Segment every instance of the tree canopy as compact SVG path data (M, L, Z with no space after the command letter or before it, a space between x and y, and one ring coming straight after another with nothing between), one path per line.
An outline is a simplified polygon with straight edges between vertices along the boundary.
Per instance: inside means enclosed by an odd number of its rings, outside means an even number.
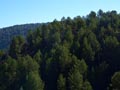
M99 9L98 13L91 11L91 13L86 16L82 17L78 16L72 19L70 17L66 18L64 17L59 21L55 20L51 22L40 24L40 26L34 30L29 31L29 33L25 37L19 36L14 37L11 41L10 47L7 51L1 50L0 53L0 90L119 90L120 88L120 50L120 15L115 11L111 11L105 12Z

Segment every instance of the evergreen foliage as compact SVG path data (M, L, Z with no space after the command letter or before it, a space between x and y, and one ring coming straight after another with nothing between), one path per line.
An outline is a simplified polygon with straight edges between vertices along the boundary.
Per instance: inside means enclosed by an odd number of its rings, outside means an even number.
M101 10L99 10L98 13L92 12L88 15L86 17L82 17L78 16L72 19L70 17L66 18L64 17L59 21L55 20L51 22L45 24L41 24L38 28L33 31L29 31L28 35L25 38L21 36L17 36L13 38L10 45L9 50L5 52L1 50L0 53L0 90L109 90L120 90L120 71L120 56L120 15L115 11L104 12Z

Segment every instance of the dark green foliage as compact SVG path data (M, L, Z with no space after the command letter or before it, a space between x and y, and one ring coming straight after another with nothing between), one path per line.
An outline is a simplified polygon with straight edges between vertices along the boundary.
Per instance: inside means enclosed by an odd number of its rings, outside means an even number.
M69 90L82 90L83 81L83 77L78 70L74 70L70 72L69 75L68 79L69 85Z
M73 66L69 73L68 80L69 87L67 88L70 90L92 90L92 88L91 84L87 81L85 80L86 76L85 75L87 71L87 66L85 62L84 61L84 60L79 61L81 60L78 61L76 58L76 60L73 64Z
M4 62L4 63L0 65L0 89L3 90L9 90L9 89L13 90L11 89L15 90L16 89L16 85L14 88L13 86L17 84L14 82L16 82L18 78L17 75L18 65L17 61L10 57L8 57Z
M104 12L100 9L97 14L91 10L91 13L85 17L78 16L72 19L70 17L66 18L63 17L60 21L55 20L52 22L44 24L41 24L38 28L33 31L29 31L28 35L24 36L28 30L21 34L25 37L19 36L9 38L10 36L6 36L8 43L11 41L10 47L8 51L4 52L5 51L0 51L0 90L108 90L120 90L120 73L117 71L120 71L120 15L115 11ZM0 41L4 41L2 36ZM2 47L5 45L0 43ZM18 34L15 33L13 36ZM3 32L2 29L0 32ZM31 28L35 28L34 26ZM11 35L12 32L9 33ZM5 29L4 33L6 32ZM14 33L14 27L13 32ZM5 34L1 33L0 34Z
M16 37L15 36L11 42L10 49L9 53L10 51L9 55L14 58L16 58L20 56L20 54L22 54L23 45L25 44L25 41L23 37L19 36Z
M34 61L35 59L37 63L40 64L42 63L42 56L40 50L37 52L36 53L33 58L34 58Z
M44 85L38 73L36 72L30 72L26 77L26 81L24 85L24 90L44 90Z
M60 90L66 90L66 79L62 76L64 75L60 74L57 81L57 89Z
M83 89L81 90L93 90L91 85L89 81L88 83L87 79L83 84Z
M112 84L112 88L114 88L111 90L119 90L120 88L120 72L114 72L116 73L112 76L111 80Z
M26 36L29 31L29 30L33 30L40 26L42 24L37 23L39 24L31 24L17 25L5 28L1 28L0 31L0 49L4 50L8 50L8 49L10 45L10 43L13 38L14 37L20 35L24 36L22 37L26 37Z

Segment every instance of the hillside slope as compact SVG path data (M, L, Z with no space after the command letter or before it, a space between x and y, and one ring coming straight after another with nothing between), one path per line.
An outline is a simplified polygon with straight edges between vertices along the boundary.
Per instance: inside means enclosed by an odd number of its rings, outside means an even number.
M3 50L8 48L10 44L10 42L14 36L23 35L21 36L26 36L29 30L33 30L40 26L40 24L38 23L36 24L31 24L17 25L13 26L0 29L0 50Z
M66 18L62 18L61 21L54 20L53 22L45 24L41 24L40 27L29 33L26 38L19 36L13 38L11 42L10 47L7 53L0 50L0 90L120 90L120 15L116 11L106 12L100 10L97 14L93 11L88 15L86 17L82 17L78 16L72 19L70 17Z

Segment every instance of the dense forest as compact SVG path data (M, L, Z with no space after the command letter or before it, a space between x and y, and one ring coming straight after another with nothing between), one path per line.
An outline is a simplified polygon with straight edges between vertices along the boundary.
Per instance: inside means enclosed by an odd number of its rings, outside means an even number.
M13 37L20 35L24 37L26 37L26 36L29 31L30 30L34 30L41 25L38 23L34 24L31 24L17 25L5 28L1 28L0 31L0 51L2 49L3 50L7 50L9 47L11 41Z
M104 12L100 9L97 13L92 11L86 16L82 17L78 16L72 19L69 17L65 18L64 16L60 21L55 20L46 24L42 24L35 30L30 31L25 38L21 36L17 36L12 39L8 52L0 51L0 90L120 90L120 33L120 15L116 11L112 11Z

